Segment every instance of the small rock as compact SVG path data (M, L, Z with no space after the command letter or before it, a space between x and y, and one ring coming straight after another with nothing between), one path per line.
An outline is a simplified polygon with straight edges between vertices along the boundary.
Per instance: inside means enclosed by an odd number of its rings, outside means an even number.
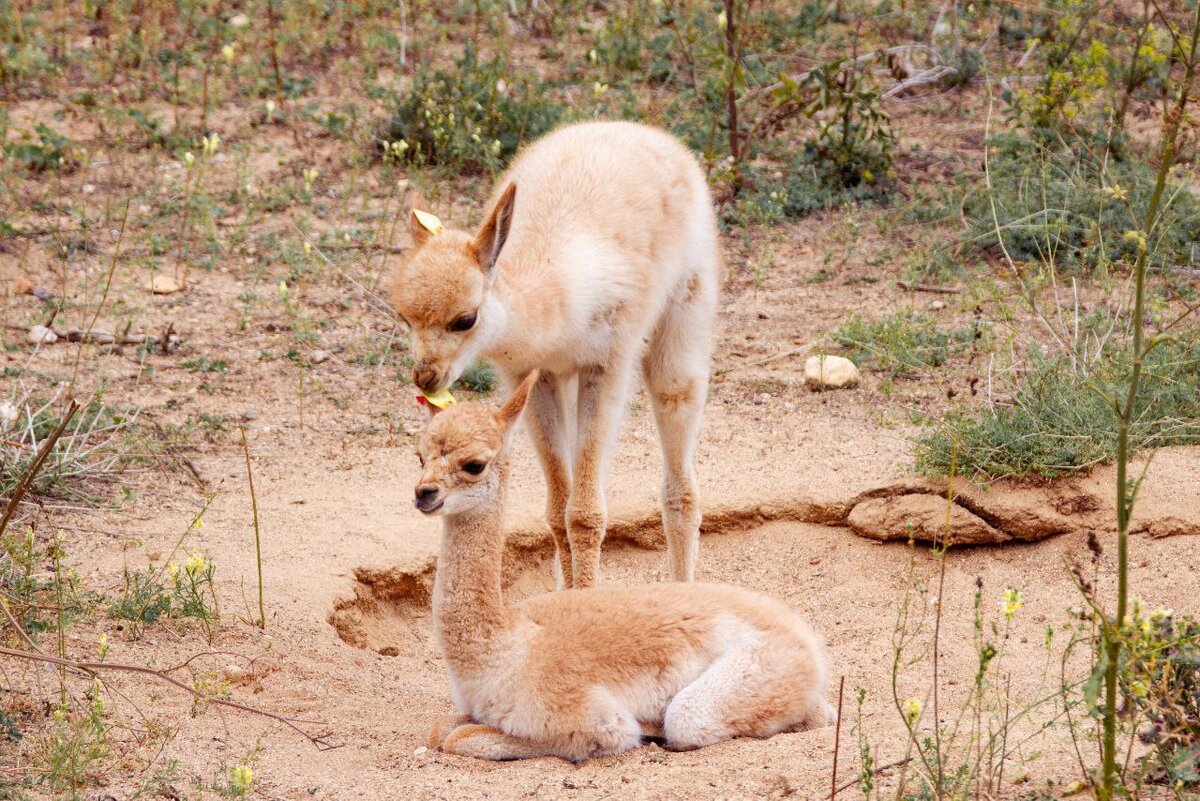
M58 341L58 336L52 330L45 326L39 325L35 325L29 329L27 339L30 344L50 344Z
M413 751L413 755L417 757L423 756L429 751L428 747L424 746L420 746Z
M82 192L85 194L91 194L95 192L95 186L89 183L85 183L82 187Z
M170 276L158 274L151 277L151 279L142 286L153 294L172 294L181 291L184 287L183 283Z
M223 671L224 678L229 681L236 683L243 681L247 675L247 671L239 665L235 664L227 664Z
M331 354L326 350L316 350L311 353L310 359L313 364L320 364L328 360Z
M945 302L940 300L935 300L930 303L930 310L943 310L946 306Z
M109 331L102 329L92 329L90 336L90 340L95 343L102 344L110 344L115 342L115 336Z
M857 387L860 382L861 378L859 371L852 361L844 357L824 355L808 357L805 364L805 385L814 390Z

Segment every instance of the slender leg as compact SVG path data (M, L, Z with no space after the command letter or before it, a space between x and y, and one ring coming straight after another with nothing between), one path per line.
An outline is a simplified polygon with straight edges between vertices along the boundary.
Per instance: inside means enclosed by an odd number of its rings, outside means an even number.
M455 715L453 716L444 716L436 719L431 727L427 742L429 748L435 750L440 749L442 744L448 733L461 726L471 722L470 715Z
M513 737L488 726L477 724L464 724L451 731L441 743L441 750L448 753L496 761L505 761L553 755L550 751L536 743Z
M543 373L531 391L525 414L528 429L542 465L547 487L546 517L555 545L555 574L557 590L572 587L571 554L567 536L566 508L571 486L571 471L568 436L564 418L563 391L566 380L553 374Z
M668 310L656 331L642 365L644 378L651 400L659 433L663 456L662 515L670 578L675 581L693 581L698 554L701 514L695 457L707 395L711 345L712 299L702 292L697 292Z
M722 740L743 736L765 738L780 733L827 725L829 705L823 696L824 674L809 652L794 651L794 644L786 642L765 642L756 646L735 648L720 656L694 681L679 691L669 703L664 715L663 732L669 748L682 750L706 746Z
M605 535L607 518L605 494L610 457L627 394L632 366L628 359L618 359L609 369L589 368L580 371L577 404L577 435L572 487L567 512L567 534L571 549L573 586L579 588L593 587L598 581L601 545Z

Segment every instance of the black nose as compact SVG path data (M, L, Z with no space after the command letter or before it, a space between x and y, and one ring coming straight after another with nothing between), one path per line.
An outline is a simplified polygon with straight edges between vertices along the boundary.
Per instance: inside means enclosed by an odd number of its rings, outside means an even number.
M418 486L415 491L415 504L417 508L423 511L431 511L441 504L438 500L439 490L437 486Z
M436 389L440 378L438 371L424 363L422 363L413 370L413 383L420 389L427 392L431 392Z

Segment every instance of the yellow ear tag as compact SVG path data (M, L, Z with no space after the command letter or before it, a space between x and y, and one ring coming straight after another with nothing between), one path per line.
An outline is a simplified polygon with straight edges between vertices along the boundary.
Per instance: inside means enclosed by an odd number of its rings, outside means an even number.
M445 230L442 221L434 214L418 209L413 209L413 213L422 226L433 235L441 234Z
M444 409L456 403L456 400L448 389L444 389L439 392L432 395L428 395L422 392L420 397L430 404L440 409Z

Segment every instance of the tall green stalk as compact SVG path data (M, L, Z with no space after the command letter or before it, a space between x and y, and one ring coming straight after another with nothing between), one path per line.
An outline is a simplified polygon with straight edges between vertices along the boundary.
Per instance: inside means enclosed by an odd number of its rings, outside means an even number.
M1117 501L1117 577L1118 581L1116 615L1102 627L1102 645L1105 657L1105 703L1103 713L1102 772L1097 794L1099 801L1112 801L1118 780L1116 729L1118 675L1128 598L1128 538L1137 485L1130 486L1128 480L1129 437L1144 360L1161 340L1156 337L1144 342L1144 289L1150 237L1156 227L1167 178L1176 153L1176 144L1195 76L1197 44L1200 39L1200 4L1195 13L1190 39L1176 40L1181 51L1186 50L1185 75L1179 88L1175 106L1166 115L1156 183L1142 227L1139 253L1134 265L1135 299L1133 315L1132 372L1124 404L1114 397L1112 401L1118 426L1116 495Z

